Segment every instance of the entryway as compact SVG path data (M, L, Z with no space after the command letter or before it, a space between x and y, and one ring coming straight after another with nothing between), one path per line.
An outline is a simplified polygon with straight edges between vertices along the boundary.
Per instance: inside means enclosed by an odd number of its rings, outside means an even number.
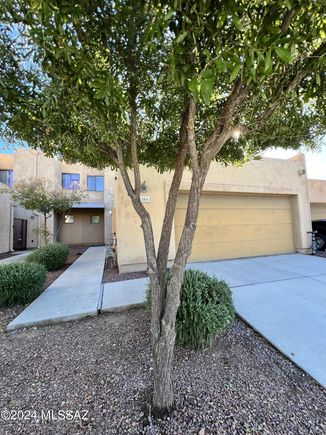
M27 221L26 219L22 219L14 218L13 233L13 248L15 251L20 250L26 250L27 236Z

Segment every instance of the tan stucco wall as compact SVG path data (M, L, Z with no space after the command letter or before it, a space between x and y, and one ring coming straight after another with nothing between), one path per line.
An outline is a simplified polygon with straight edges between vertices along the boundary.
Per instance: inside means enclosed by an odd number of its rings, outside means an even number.
M0 154L0 169L4 170L8 170L13 169L14 165L14 158L13 154Z
M253 161L241 167L224 167L215 163L213 163L205 181L204 192L219 192L288 195L292 196L293 210L295 250L299 252L308 252L310 247L310 240L307 233L311 228L311 220L307 185L305 161L304 157L301 153L294 159L287 160L273 159L265 159L258 161ZM140 227L140 220L133 209L131 202L125 190L120 173L117 180L115 199L116 213L116 225L118 244L118 264L121 272L131 270L143 270L146 266L145 250L142 231ZM172 173L158 174L153 168L141 167L141 179L146 182L149 191L143 195L150 196L150 203L144 205L152 217L154 237L157 246L163 219L167 194L172 178ZM185 192L189 190L191 179L191 171L185 171L180 190ZM169 260L173 259L175 254L175 243L173 230L170 249Z
M326 180L319 180L309 179L308 181L308 185L310 202L313 203L325 203L326 205Z
M320 180L308 179L308 185L310 202L311 210L311 216L312 220L322 220L326 219L326 180Z

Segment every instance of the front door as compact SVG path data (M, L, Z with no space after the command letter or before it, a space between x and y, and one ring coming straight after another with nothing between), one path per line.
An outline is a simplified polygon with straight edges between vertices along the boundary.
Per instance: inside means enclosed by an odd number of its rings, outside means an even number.
M15 217L14 221L13 234L13 249L16 250L25 250L26 248L27 232L27 220L23 219L16 219Z

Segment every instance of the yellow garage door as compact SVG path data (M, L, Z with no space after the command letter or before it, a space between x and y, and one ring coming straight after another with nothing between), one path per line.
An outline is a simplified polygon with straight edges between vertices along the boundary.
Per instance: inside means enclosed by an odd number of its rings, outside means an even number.
M202 196L196 234L194 240L190 261L200 261L285 253L293 252L295 250L293 232L293 223L291 198L284 196L271 196L204 194ZM176 245L178 245L185 217L188 195L180 194L178 198L175 220Z
M313 221L316 220L325 220L326 218L326 204L316 203L312 204L311 205L311 217Z

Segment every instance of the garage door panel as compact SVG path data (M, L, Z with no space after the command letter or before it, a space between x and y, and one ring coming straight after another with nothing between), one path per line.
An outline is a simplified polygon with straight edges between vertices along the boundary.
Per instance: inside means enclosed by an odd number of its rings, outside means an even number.
M293 252L293 250L288 247L292 244L291 237L290 239L270 240L267 246L263 241L249 241L225 242L221 242L219 245L219 251L216 250L216 245L212 243L207 244L201 243L194 243L190 261L209 261L230 258L235 258L256 256L263 255L269 255L287 253Z
M208 194L204 193L201 197L200 209L212 208L216 209L223 208L229 209L238 208L247 208L272 209L289 209L291 201L289 197L275 196L270 195L266 196L258 195L239 195L227 194L229 195L221 194ZM178 198L178 209L187 208L188 198L187 194L181 194Z
M230 225L236 225L241 224L244 222L250 222L253 224L275 224L292 223L292 214L291 210L281 209L249 209L215 209L211 208L211 209L200 210L197 225L197 226L222 225L226 222ZM185 216L185 210L181 209L176 211L176 222L184 222Z
M230 195L222 195L202 194L202 203L206 208L201 205L197 225L190 261L201 261L219 259L274 254L287 253L295 251L293 232L293 222L291 202L291 197ZM186 211L184 207L187 201L187 194L181 194L178 199L175 221L175 230L176 244L180 240Z
M244 224L236 226L225 225L211 226L206 226L198 227L196 231L196 241L202 240L208 242L212 240L216 243L227 241L235 241L241 240L245 241L256 240L268 240L289 238L289 234L291 234L292 228L292 224L280 224L276 227L275 225L263 225L259 226L248 224ZM180 239L182 227L176 227L176 237Z

